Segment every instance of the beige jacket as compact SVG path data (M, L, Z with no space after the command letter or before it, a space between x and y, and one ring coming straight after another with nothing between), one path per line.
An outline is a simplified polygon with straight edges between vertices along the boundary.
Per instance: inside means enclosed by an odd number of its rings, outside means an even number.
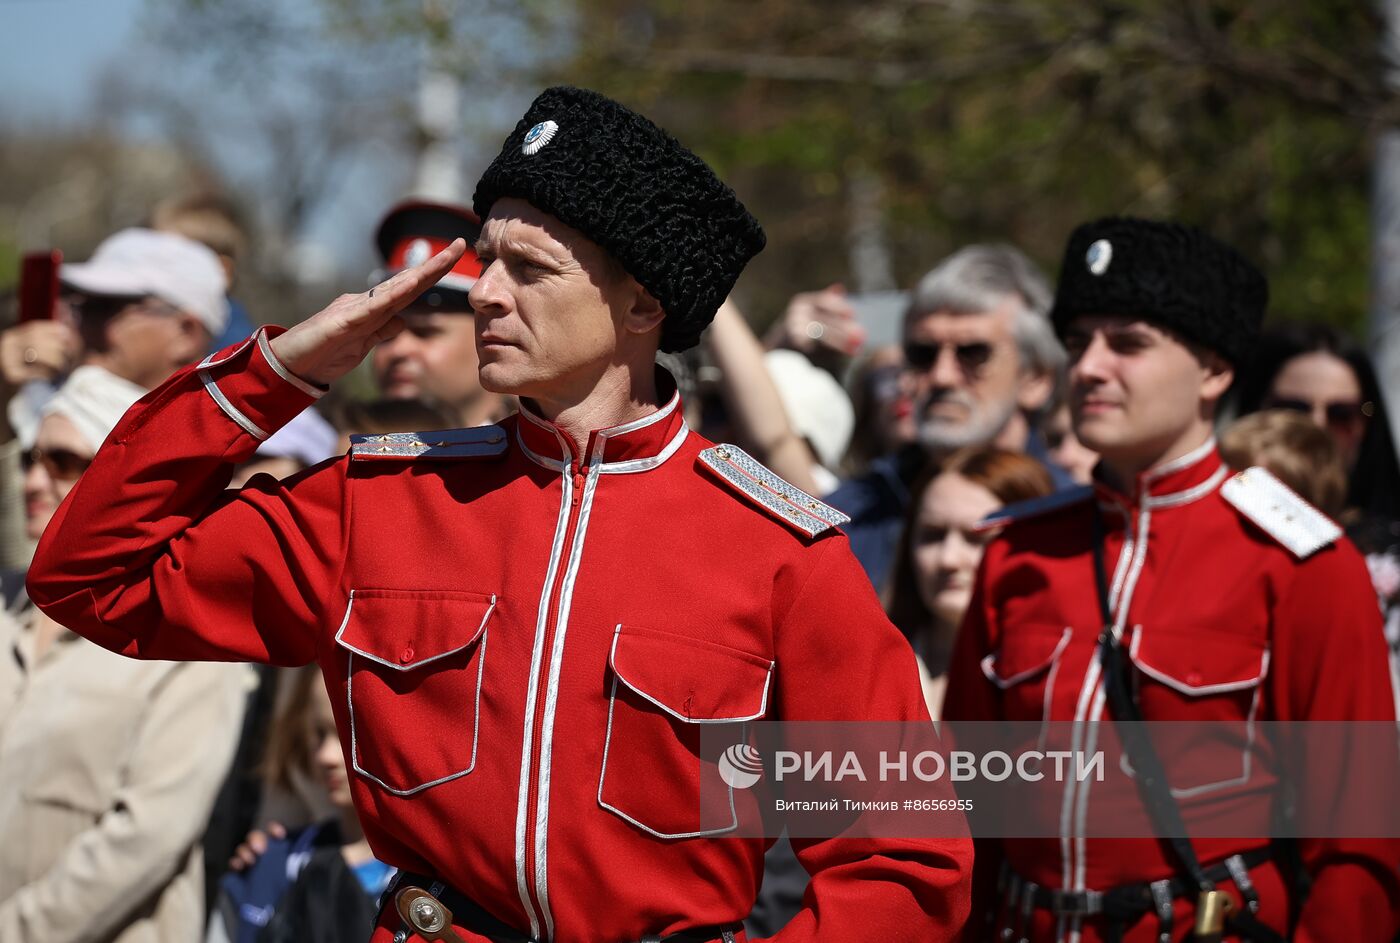
M0 943L158 943L187 943L203 936L202 866L199 841L236 746L243 706L243 666L139 661L117 656L67 631L35 662L31 608L18 616L0 611Z

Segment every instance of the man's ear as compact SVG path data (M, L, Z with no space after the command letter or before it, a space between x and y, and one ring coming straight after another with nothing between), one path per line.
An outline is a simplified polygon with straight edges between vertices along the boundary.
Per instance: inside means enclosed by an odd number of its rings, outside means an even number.
M1214 351L1207 351L1201 360L1203 370L1201 390L1201 398L1208 402L1217 403L1229 389L1234 379L1234 370L1232 364Z
M1023 412L1034 413L1046 405L1054 391L1054 380L1052 375L1046 372L1037 372L1023 371L1019 384L1016 397L1017 406Z
M191 315L182 312L178 317L179 329L179 343L183 350L179 352L181 360L187 362L197 361L209 353L213 343L213 337L203 322Z
M666 312L661 305L648 290L633 280L634 289L631 294L631 300L623 319L624 327L630 332L636 334L645 334L657 328L665 316Z

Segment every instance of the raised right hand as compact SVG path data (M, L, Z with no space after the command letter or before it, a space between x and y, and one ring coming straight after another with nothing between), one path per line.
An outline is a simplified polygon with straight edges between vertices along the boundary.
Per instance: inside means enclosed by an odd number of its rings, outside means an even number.
M342 295L321 311L269 341L274 354L293 374L312 384L328 385L357 366L374 346L397 335L404 328L404 321L396 315L450 270L466 249L466 242L459 238L426 262L404 270L364 293Z

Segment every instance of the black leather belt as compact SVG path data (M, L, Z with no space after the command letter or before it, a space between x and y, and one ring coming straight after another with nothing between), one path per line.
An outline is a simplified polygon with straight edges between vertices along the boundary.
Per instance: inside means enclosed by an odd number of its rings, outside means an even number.
M1020 882L1032 889L1032 903L1037 908L1049 910L1057 916L1087 916L1102 914L1113 917L1132 919L1157 909L1156 901L1164 891L1173 899L1193 895L1200 889L1183 877L1176 876L1163 881L1119 886L1105 891L1067 891L1041 887L1028 882ZM1237 867L1232 868L1228 858L1204 870L1213 883L1221 884L1235 879ZM1267 846L1234 857L1247 871L1270 860L1270 851Z
M424 875L400 871L385 891L380 906L381 910L392 905L397 895L409 888L420 888L451 912L451 923L487 937L495 943L539 943L526 933L506 923L487 911L477 902L441 881ZM648 935L633 943L733 943L742 928L741 921L686 929L667 935ZM410 930L406 928L400 932L406 940ZM403 943L396 935L394 943Z

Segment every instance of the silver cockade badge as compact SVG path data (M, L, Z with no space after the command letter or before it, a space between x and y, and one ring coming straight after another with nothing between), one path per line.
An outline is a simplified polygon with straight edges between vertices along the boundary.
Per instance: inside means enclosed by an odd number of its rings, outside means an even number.
M1086 254L1086 263L1089 270L1094 276L1102 276L1107 270L1112 261L1113 249L1112 244L1106 239L1100 239L1091 244Z
M547 120L537 124L528 131L524 138L522 145L522 153L527 156L531 156L537 153L554 138L559 129L558 124L552 120Z

